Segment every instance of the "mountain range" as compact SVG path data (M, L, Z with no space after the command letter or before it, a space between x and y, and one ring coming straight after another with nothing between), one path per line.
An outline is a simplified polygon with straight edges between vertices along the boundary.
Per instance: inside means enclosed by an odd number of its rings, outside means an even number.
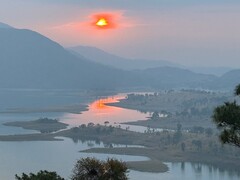
M113 67L122 69L127 70L144 69L156 67L162 67L166 66L171 67L183 67L181 65L167 61L161 60L156 60L136 59L129 59L118 56L107 52L95 47L85 46L78 46L69 48L68 49L76 55L81 57L83 56L94 62L100 63L106 65Z
M119 57L94 48L79 46L76 48L66 49L57 43L38 33L27 29L17 29L0 22L0 83L0 88L35 88L88 89L98 89L103 90L107 89L130 88L137 87L165 89L170 88L206 88L217 89L215 88L226 89L233 88L238 82L240 75L240 70L231 71L220 77L199 73L195 73L189 70L183 68L179 65L163 61L130 60Z
M194 67L181 65L173 62L161 60L157 60L135 59L131 59L111 54L105 51L95 47L85 46L75 46L77 47L73 47L67 48L68 50L77 56L82 57L84 57L94 62L95 62L107 65L113 67L122 69L127 70L143 69L159 67L175 67L179 68L188 69L192 71L193 72L203 74L210 74L218 76L220 76L233 69L234 68L226 67L197 67L199 66Z

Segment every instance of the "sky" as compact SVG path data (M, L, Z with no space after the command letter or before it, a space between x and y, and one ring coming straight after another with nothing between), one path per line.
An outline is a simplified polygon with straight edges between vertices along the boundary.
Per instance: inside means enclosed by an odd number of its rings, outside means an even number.
M10 0L0 0L0 22L6 23L17 28L24 28L36 31L44 35L66 47L81 45L97 47L111 53L125 57L134 58L141 58L149 60L165 60L188 66L201 66L205 67L209 66L216 67L222 66L240 68L240 0L137 0ZM114 25L110 28L101 29L93 26L94 18L100 14L111 16L111 20Z

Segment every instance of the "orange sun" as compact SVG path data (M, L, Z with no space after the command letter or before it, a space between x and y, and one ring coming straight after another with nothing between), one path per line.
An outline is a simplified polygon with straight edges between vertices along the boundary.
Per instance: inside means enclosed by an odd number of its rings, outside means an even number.
M108 22L107 19L103 18L102 18L98 19L98 21L96 22L96 26L101 27L103 27L108 26Z
M117 27L116 20L117 16L115 14L111 13L100 13L92 15L93 21L92 20L91 25L98 29L104 30L105 29L115 29Z

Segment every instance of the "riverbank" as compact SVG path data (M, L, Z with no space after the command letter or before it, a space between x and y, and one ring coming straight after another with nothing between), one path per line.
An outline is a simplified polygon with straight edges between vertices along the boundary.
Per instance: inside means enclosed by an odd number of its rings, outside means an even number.
M198 134L194 133L165 131L161 132L138 133L110 126L103 126L90 124L87 126L83 125L54 133L45 133L22 135L0 136L0 141L57 141L61 140L61 137L66 137L72 139L74 142L91 140L97 142L95 143L103 142L107 148L99 148L82 151L88 153L97 153L142 156L147 157L151 160L144 162L130 162L128 167L135 170L147 172L165 172L167 169L163 162L193 162L207 164L215 166L219 168L239 171L238 167L240 166L239 149L229 146L222 146L216 135ZM113 148L113 144L144 146L144 148Z
M191 90L171 90L171 91L141 94L135 93L128 94L125 99L121 99L119 102L109 103L106 105L128 109L135 110L146 113L149 113L149 120L143 120L141 119L125 123L124 124L134 125L155 128L168 129L177 130L177 124L181 124L183 129L188 130L194 127L199 127L216 129L216 127L213 123L211 117L214 107L215 107L227 101L232 100L233 96L229 94L220 92L216 93L209 92L205 91ZM159 114L159 117L154 120L151 117L153 113Z
M47 112L56 113L65 113L80 114L84 111L87 111L89 106L81 104L78 104L76 105L60 106L56 107L38 108L15 108L7 109L3 111L0 112L0 114L18 113L49 113Z
M59 120L54 119L42 118L39 119L34 121L25 121L9 122L2 124L6 126L19 127L30 130L34 130L38 131L42 133L50 133L55 132L60 130L65 129L67 128L68 124L63 123L58 121Z
M139 171L148 172L153 172L157 173L162 172L168 172L168 167L162 162L184 162L199 163L209 165L222 170L227 170L237 172L239 173L239 159L234 157L228 158L224 155L216 155L210 154L206 152L180 152L173 150L166 150L159 148L150 149L148 148L94 148L86 150L80 152L89 153L112 154L123 155L142 156L150 158L150 161L130 162L128 164L129 168L135 169Z

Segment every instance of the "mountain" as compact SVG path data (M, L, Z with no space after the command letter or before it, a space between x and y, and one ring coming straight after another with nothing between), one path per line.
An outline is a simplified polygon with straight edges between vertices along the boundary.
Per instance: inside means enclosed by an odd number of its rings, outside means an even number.
M208 75L197 73L195 73L189 70L180 68L168 67L159 67L157 68L152 68L144 70L137 70L138 76L143 76L147 79L145 79L146 82L150 82L149 86L157 88L165 89L174 88L187 88L185 87L192 88L208 88L208 84L216 80L217 78L216 76L212 75Z
M0 28L6 28L4 29L8 28L6 29L12 28L14 28L4 23L1 23L0 21Z
M75 46L77 47L73 47L69 48L70 51L76 55L80 56L81 57L85 57L92 61L113 67L122 69L126 70L143 69L158 67L162 67L166 66L173 67L181 67L183 66L166 61L160 60L158 61L154 60L134 59L129 59L117 56L104 51L100 49L94 47L84 46Z
M234 69L236 70L232 70L226 73L220 77L218 78L210 84L209 85L210 88L218 89L227 90L231 89L232 90L234 89L236 85L240 84L240 69Z
M215 75L220 77L221 76L230 71L234 69L233 68L227 67L189 67L186 69L188 69L196 73L209 74Z
M219 77L197 73L184 69L175 67L160 67L132 70L124 70L94 62L80 55L76 55L63 48L61 45L38 33L30 30L22 29L9 28L10 26L0 24L4 28L0 28L0 83L0 88L35 88L46 89L50 88L57 89L89 89L100 90L137 87L162 89L177 88L231 88L237 84L240 78L240 70L231 71Z
M83 88L100 89L115 88L119 86L125 86L132 79L127 76L133 77L132 72L127 72L92 62L84 58L77 57L67 51L57 43L35 32L24 29L0 28L0 64L1 62L0 71L0 87L3 88Z

